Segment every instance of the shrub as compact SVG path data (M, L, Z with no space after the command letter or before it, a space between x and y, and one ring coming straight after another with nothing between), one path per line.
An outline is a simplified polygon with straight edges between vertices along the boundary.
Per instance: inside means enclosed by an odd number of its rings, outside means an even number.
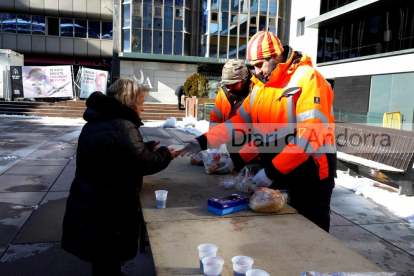
M207 89L207 81L206 77L198 73L192 75L188 77L184 84L184 89L185 93L188 97L192 97L195 96L199 98L205 98L208 96Z

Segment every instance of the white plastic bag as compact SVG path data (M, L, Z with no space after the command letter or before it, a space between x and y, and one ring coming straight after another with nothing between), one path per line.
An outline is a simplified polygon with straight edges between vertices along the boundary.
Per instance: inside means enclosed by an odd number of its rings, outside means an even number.
M211 174L217 170L220 166L220 162L230 157L228 152L225 144L224 144L215 148L202 151L202 156L204 165L207 173Z
M239 191L249 193L254 193L257 188L256 186L252 184L252 178L261 170L261 166L257 164L253 164L249 165L246 165L238 174L238 175L235 180L235 188Z

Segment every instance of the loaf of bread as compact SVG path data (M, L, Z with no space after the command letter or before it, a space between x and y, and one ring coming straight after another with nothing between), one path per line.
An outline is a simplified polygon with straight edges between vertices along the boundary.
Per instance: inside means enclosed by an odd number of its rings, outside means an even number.
M250 200L249 206L253 211L260 212L277 212L286 206L287 198L286 194L282 194L277 190L266 188L258 188L253 195Z

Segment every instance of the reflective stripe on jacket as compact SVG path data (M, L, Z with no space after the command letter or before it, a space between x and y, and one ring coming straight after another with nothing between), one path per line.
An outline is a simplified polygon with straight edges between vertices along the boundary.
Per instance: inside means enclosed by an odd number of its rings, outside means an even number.
M210 145L214 147L230 140L234 133L236 137L253 132L255 137L260 137L260 141L263 145L274 147L273 141L287 139L287 143L283 144L281 149L275 149L271 162L275 169L283 174L287 174L307 161L312 158L318 169L319 179L327 178L330 174L330 167L335 166L331 158L327 158L327 154L335 154L333 103L334 95L329 83L313 68L310 58L305 54L295 53L291 50L286 63L280 63L272 73L270 81L260 86L253 77L252 81L257 84L238 110L237 115L214 128L205 134ZM263 150L259 145L259 152Z

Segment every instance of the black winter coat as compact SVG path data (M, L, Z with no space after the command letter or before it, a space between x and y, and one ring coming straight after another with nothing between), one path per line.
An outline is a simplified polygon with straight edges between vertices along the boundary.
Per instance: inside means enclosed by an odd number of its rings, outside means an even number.
M95 91L86 102L87 108L84 114L84 118L87 122L83 128L79 138L77 153L77 165L75 178L71 186L63 222L62 248L82 259L89 261L109 259L123 261L133 259L137 252L137 247L139 216L138 209L139 204L138 191L142 185L143 176L157 173L167 167L171 160L171 155L167 147L161 147L152 153L152 145L146 145L139 131L141 121L132 109L123 105L117 100Z

